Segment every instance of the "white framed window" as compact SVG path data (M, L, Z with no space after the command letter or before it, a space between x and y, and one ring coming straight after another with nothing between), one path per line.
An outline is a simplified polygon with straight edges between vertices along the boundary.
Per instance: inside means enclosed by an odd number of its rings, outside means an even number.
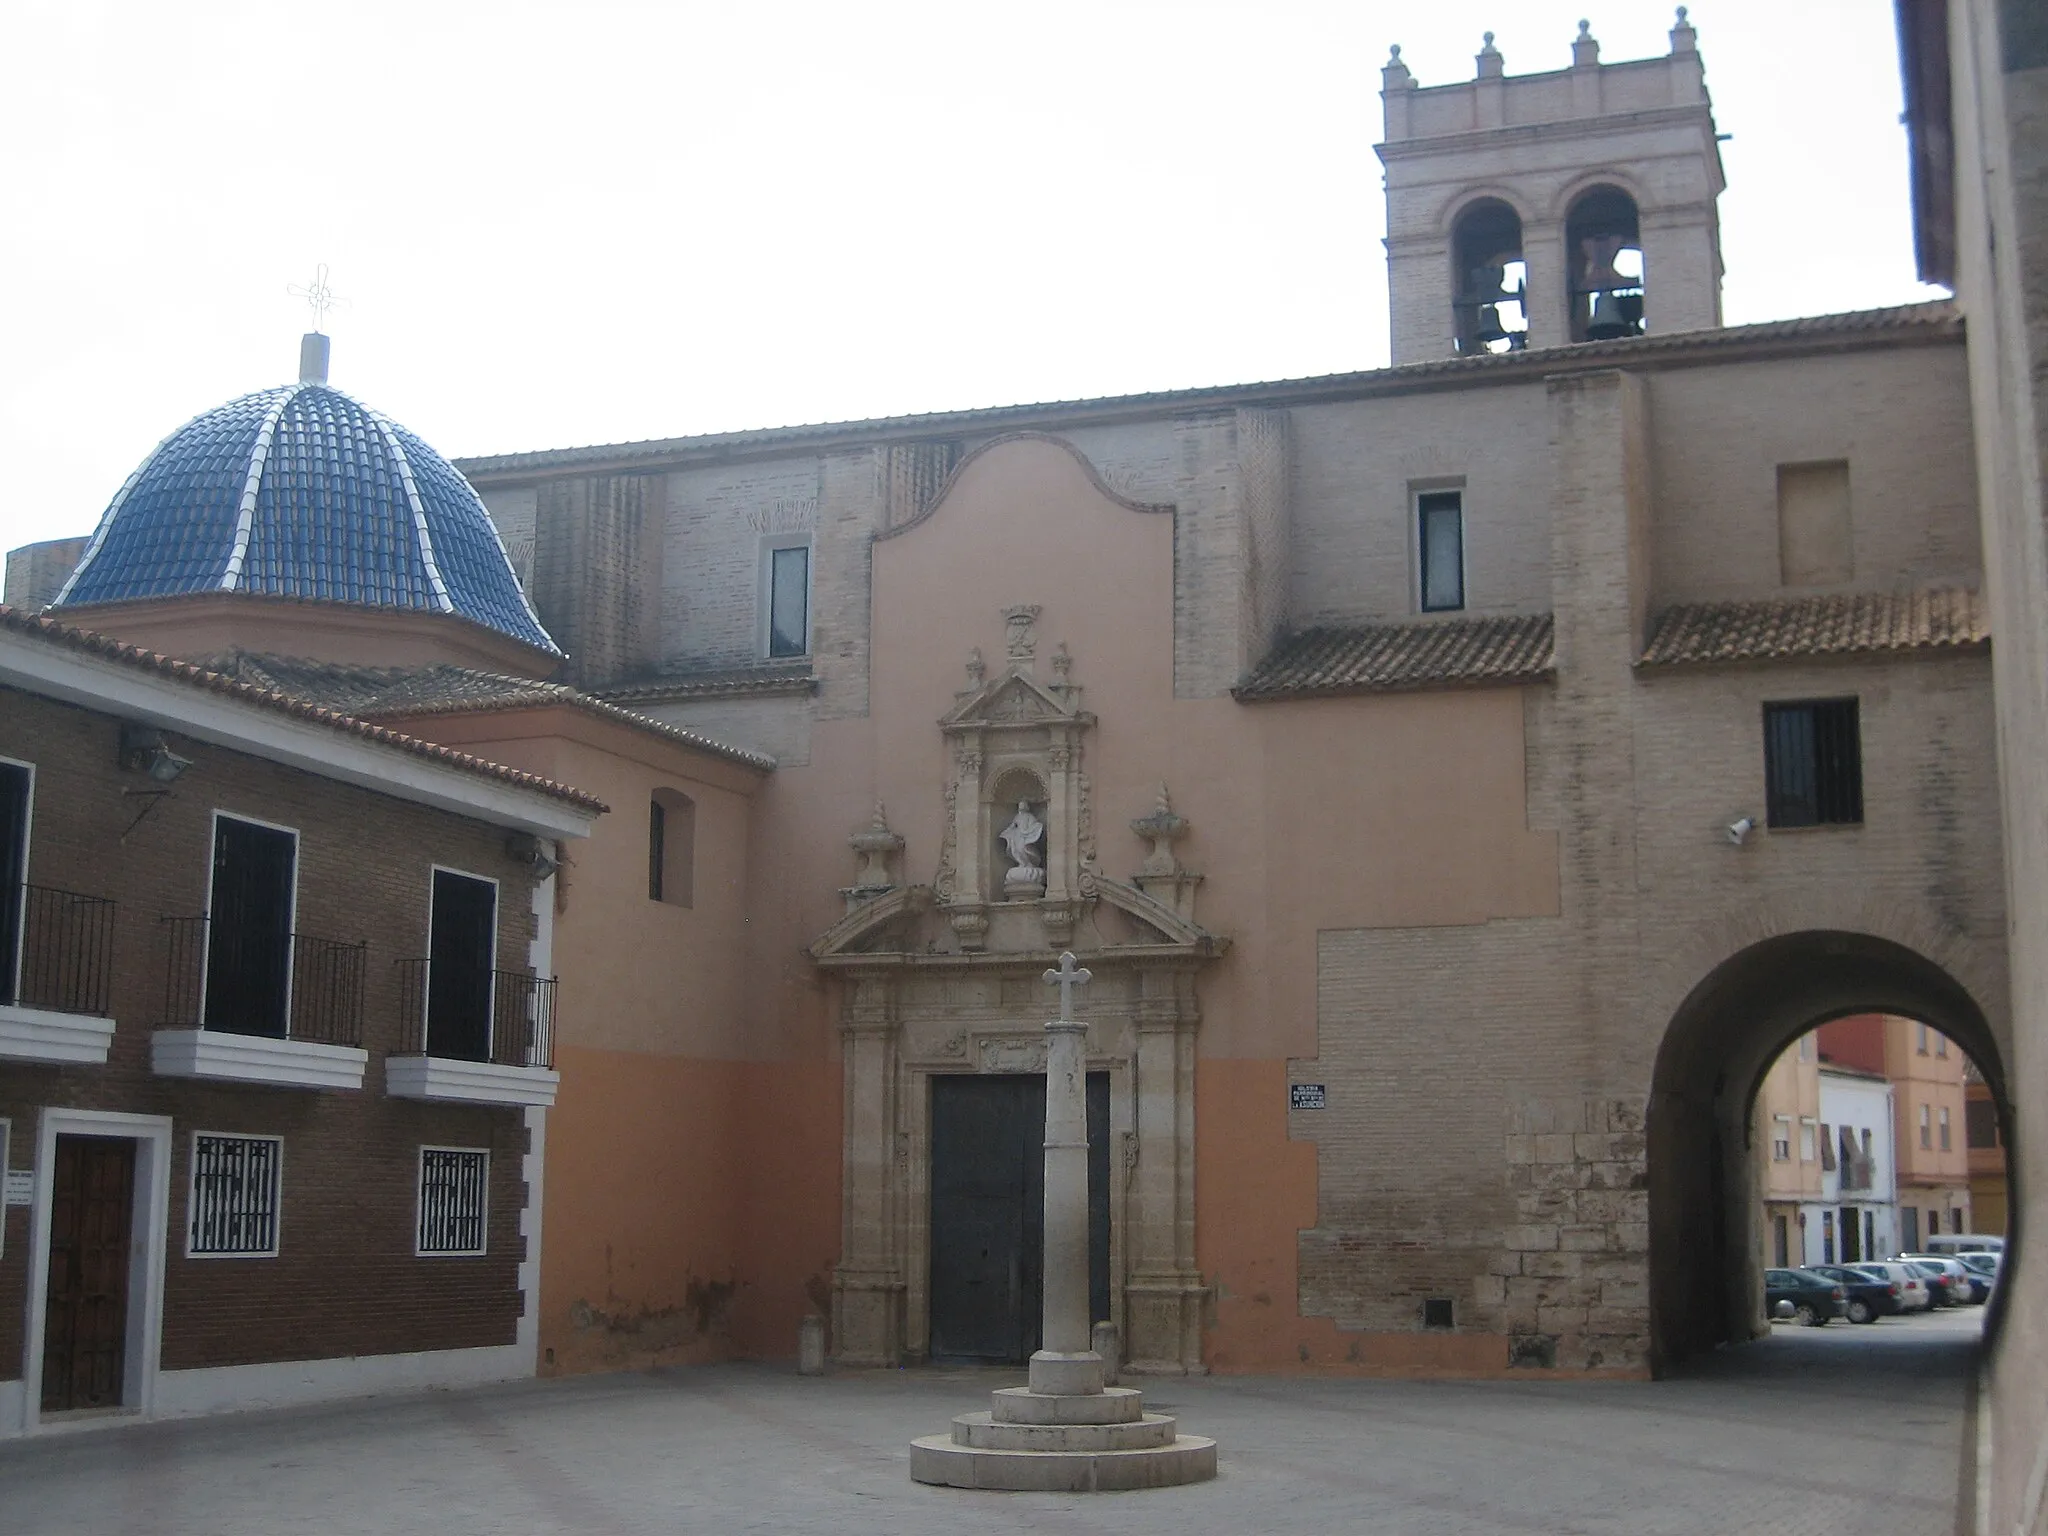
M420 1151L415 1256L480 1256L487 1251L489 1158L488 1149L422 1145Z
M1942 1107L1939 1111L1939 1149L1943 1151L1952 1151L1951 1113L1948 1107Z
M1918 1108L1919 1146L1923 1149L1932 1150L1931 1131L1931 1115L1929 1106L1923 1102Z
M770 539L763 544L761 575L760 642L763 654L770 659L801 657L810 654L811 544L808 536Z
M1800 1158L1801 1162L1813 1162L1816 1156L1816 1122L1808 1118L1801 1118L1801 1145Z
M1916 1054L1923 1055L1929 1055L1929 1040L1930 1034L1929 1027L1924 1023L1916 1023Z
M194 1131L191 1148L186 1253L187 1258L269 1258L279 1254L282 1137Z
M1429 489L1414 493L1417 535L1418 603L1423 612L1453 611L1465 608L1465 561L1461 489Z
M1772 1143L1772 1155L1774 1161L1784 1162L1790 1160L1791 1150L1791 1117L1782 1115L1774 1117L1774 1131Z

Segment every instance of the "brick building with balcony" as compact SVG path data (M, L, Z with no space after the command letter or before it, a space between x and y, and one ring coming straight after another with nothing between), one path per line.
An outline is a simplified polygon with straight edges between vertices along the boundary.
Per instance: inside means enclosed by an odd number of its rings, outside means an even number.
M526 1117L554 1097L551 854L561 840L583 838L603 807L582 792L69 628L0 610L0 1158L9 1172L0 1242L0 1435L91 1413L170 1414L505 1376L530 1343L537 1185Z

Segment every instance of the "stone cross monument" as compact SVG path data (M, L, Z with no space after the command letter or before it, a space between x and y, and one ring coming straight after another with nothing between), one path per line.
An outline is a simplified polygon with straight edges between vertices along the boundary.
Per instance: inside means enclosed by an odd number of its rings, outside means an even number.
M1029 1362L1028 1386L994 1390L991 1410L955 1417L951 1433L912 1441L911 1477L922 1483L989 1489L1086 1492L1180 1485L1215 1476L1217 1444L1210 1438L1179 1435L1173 1416L1143 1411L1141 1391L1104 1385L1104 1361L1090 1345L1086 1024L1074 1018L1073 990L1092 978L1069 951L1044 979L1060 988L1059 1017L1045 1024L1048 1040L1044 1161L1043 1341Z

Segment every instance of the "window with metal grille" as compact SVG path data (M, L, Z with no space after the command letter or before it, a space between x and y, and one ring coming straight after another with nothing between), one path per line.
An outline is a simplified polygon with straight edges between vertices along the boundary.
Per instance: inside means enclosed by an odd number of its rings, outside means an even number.
M194 1132L192 1152L187 1257L272 1257L278 1255L282 1138Z
M421 1147L416 1252L420 1255L482 1255L486 1250L488 1199L488 1154L487 1150L425 1146Z
M1768 824L1773 828L1862 823L1863 811L1858 700L1849 698L1764 705L1764 722Z

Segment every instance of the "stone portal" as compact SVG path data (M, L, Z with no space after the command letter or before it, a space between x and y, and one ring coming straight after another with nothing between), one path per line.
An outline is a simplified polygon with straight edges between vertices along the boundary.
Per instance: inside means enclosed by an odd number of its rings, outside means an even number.
M1179 1435L1173 1416L1142 1411L1142 1392L1104 1385L1104 1361L1092 1346L1089 1310L1089 1131L1085 1089L1087 1025L1074 1018L1072 991L1092 978L1069 951L1044 978L1060 987L1060 1016L1044 1025L1047 1041L1045 1093L1042 1345L1031 1357L1027 1387L994 1391L991 1410L959 1416L950 1435L921 1437L912 1443L912 1479L926 1483L997 1490L1100 1491L1179 1485L1214 1477L1217 1445L1210 1438Z

